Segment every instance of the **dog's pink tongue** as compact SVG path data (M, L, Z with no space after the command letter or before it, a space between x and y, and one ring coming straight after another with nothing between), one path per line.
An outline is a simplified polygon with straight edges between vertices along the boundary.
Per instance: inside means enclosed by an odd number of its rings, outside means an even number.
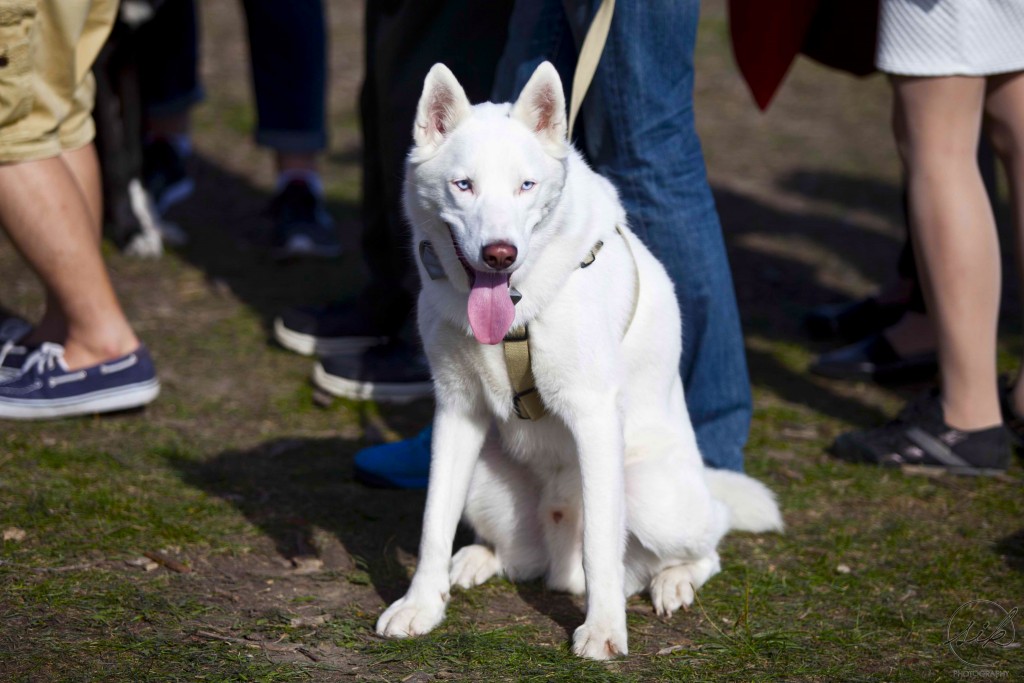
M509 294L508 273L486 273L477 271L468 297L467 313L475 338L481 343L494 345L501 342L511 326L515 316L515 307Z

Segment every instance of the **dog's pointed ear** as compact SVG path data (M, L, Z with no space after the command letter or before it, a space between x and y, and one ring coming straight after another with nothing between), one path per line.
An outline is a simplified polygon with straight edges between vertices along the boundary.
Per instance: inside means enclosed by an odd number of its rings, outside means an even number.
M538 66L520 94L512 109L511 117L521 122L547 142L561 145L565 143L567 134L566 103L561 81L555 67L549 62L545 61Z
M425 79L423 92L419 101L413 135L416 147L436 147L445 139L469 113L471 105L462 87L449 69L441 63L437 63L431 69Z

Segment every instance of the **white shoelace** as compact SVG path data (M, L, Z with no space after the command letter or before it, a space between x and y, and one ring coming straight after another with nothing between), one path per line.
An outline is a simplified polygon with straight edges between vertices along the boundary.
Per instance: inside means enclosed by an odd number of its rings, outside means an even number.
M33 371L40 373L51 371L57 366L66 371L67 369L64 359L65 348L61 345L49 342L44 342L40 347L29 355L22 367L21 373L24 374Z

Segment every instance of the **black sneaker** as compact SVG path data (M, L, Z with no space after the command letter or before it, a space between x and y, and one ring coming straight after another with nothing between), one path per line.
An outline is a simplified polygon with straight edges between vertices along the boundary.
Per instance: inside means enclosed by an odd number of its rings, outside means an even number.
M143 152L143 182L152 199L158 213L162 216L174 205L188 198L194 192L195 186L193 179L188 175L185 165L185 161L176 148L166 139L159 138L145 145Z
M342 248L331 218L327 211L321 198L303 180L291 180L273 199L269 208L269 212L274 223L271 249L273 257L278 260L298 258L335 258L341 255Z
M357 300L350 300L321 306L294 307L286 310L273 322L273 338L283 347L301 355L330 356L340 354L358 354L373 346L385 343L390 336L366 307Z
M934 390L909 403L896 419L879 428L841 434L832 446L832 452L838 457L848 461L874 464L885 467L917 466L963 475L995 475L1006 471L1011 458L1010 435L1002 425L980 430L962 431L944 424L939 393Z
M356 400L373 400L390 403L402 403L431 396L433 391L430 371L425 357L419 347L396 338L383 345L372 347L360 354L343 354L324 358L314 368L313 381L316 386L333 395Z

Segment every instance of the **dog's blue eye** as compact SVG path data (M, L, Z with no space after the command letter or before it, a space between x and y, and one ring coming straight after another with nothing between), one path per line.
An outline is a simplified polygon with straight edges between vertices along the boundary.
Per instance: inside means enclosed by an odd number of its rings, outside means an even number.
M526 180L522 183L521 187L521 191L528 191L533 188L537 184L533 181Z
M466 179L458 180L452 182L460 191L467 191L472 189L472 184L470 180Z

